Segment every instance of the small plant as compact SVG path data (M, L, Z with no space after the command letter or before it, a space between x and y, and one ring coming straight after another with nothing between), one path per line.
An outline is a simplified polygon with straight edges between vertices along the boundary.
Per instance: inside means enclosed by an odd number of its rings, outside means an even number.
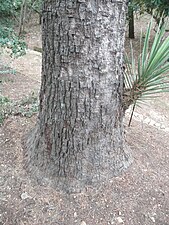
M165 29L165 25L161 26L159 25L157 32L155 35L152 46L150 48L150 33L152 29L152 20L148 26L144 41L141 34L140 43L140 49L141 53L138 59L139 60L135 60L133 50L132 43L131 46L131 55L130 59L126 54L125 62L126 68L124 75L125 83L123 102L124 111L129 108L129 106L133 104L133 108L132 115L135 108L137 102L141 102L152 97L157 97L159 93L165 92L169 92L169 75L166 73L169 72L169 64L168 60L169 56L169 36L164 40ZM132 116L131 116L129 126L131 122Z
M19 37L17 36L12 28L4 27L5 26L0 26L0 46L1 48L5 48L10 49L11 53L11 56L17 57L26 54L26 47L27 47L25 42L24 41L22 37Z
M2 123L5 117L5 114L3 112L4 107L5 107L9 104L10 100L8 98L1 95L0 96L0 125Z
M16 116L21 116L30 117L35 114L37 113L38 109L38 101L37 97L33 94L29 96L22 99L22 100L15 102L12 101L6 97L5 97L1 95L0 98L0 125L2 125L3 121L9 116L11 115Z
M6 97L2 96L0 96L0 105L5 105L3 104L9 103L10 100Z

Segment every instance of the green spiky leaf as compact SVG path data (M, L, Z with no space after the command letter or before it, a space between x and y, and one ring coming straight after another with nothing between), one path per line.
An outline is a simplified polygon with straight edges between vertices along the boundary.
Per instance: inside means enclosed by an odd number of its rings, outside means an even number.
M153 97L151 96L157 97L157 94L164 92L169 92L169 64L168 60L169 56L169 37L165 38L164 37L166 25L164 24L161 28L160 24L156 34L153 41L152 45L150 47L150 36L152 28L152 20L148 26L144 41L141 35L141 42L140 46L144 46L140 50L140 55L136 61L135 59L132 44L131 45L131 58L127 54L125 58L126 68L124 75L125 80L124 99L124 110L126 110L131 104L135 104L144 100Z

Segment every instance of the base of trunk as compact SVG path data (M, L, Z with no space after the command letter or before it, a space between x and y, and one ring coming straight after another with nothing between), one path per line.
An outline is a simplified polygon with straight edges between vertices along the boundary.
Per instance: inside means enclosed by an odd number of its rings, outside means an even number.
M74 176L58 176L55 166L55 162L49 159L45 158L38 157L37 151L38 153L36 142L37 129L36 128L30 132L24 139L23 143L24 155L24 169L30 174L31 178L39 184L45 186L51 186L59 191L63 191L67 193L78 193L80 192L89 186L95 187L99 186L103 183L107 182L114 177L118 176L128 168L131 164L133 160L130 153L130 148L125 143L123 146L123 154L120 154L120 157L110 158L109 166L101 165L100 166L99 170L88 167L88 162L82 164L87 166L82 167L83 171L81 176L76 175ZM43 146L40 147L43 148ZM43 150L45 153L44 149Z

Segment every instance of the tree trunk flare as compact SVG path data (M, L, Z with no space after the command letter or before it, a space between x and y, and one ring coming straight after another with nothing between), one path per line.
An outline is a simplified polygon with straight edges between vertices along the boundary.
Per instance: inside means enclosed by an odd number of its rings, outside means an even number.
M128 167L131 162L129 154L126 151L127 147L125 144L123 130L123 117L124 115L122 107L123 83L122 69L125 31L126 5L126 1L102 1L95 0L81 1L74 0L61 1L56 0L50 1L46 0L43 7L43 13L42 44L43 48L42 71L42 81L40 95L40 105L38 118L36 126L30 133L25 140L26 152L26 165L28 169L36 173L40 177L48 177L50 181L62 190L71 191L77 191L82 189L85 185L96 184L100 181L105 181L117 175Z

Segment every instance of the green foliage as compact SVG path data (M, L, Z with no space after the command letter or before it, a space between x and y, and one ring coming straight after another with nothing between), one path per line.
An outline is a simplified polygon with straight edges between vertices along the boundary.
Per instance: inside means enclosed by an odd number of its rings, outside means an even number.
M10 68L10 67L5 66L1 66L1 63L0 66L0 75L3 74L3 75L6 74L14 74L17 72L15 70ZM0 82L1 84L4 80L4 78L0 77Z
M20 8L21 6L22 0L0 0L0 47L10 49L11 56L13 56L17 57L22 55L25 54L26 47L26 43L24 41L22 37L18 37L13 28L14 22L13 18L15 18L17 12Z
M11 56L13 56L17 57L25 54L26 52L26 44L23 38L22 37L18 37L12 28L4 27L5 26L0 26L0 47L6 48L11 50Z
M150 48L150 34L152 27L152 21L149 25L145 36L144 43L143 42L142 35L140 41L140 48L141 53L137 61L135 59L132 46L131 44L131 55L130 59L126 54L126 70L124 75L125 79L124 101L123 103L125 111L131 104L136 104L136 102L142 101L149 98L153 97L157 97L159 93L164 92L169 92L169 75L166 73L169 72L169 64L168 60L169 54L169 37L164 40L165 28L164 24L161 29L159 24L158 30L154 38L152 46Z
M2 17L13 16L17 10L19 10L21 6L22 0L0 0L0 17Z
M131 11L138 12L140 10L140 6L139 1L135 0L130 0L128 6L128 15L129 16ZM127 18L128 20L129 18L127 16Z
M155 20L156 20L157 24L159 24L161 19L163 18L163 19L169 16L169 1L167 0L133 0L131 1L134 6L138 6L134 9L138 8L141 14L145 12L146 12L151 15L152 15Z
M40 14L41 14L42 2L42 0L29 0L28 2L28 6L34 10L34 11L39 13Z
M19 115L20 116L30 117L37 113L38 109L38 101L37 97L33 94L29 96L22 99L22 100L15 102L12 101L6 97L0 95L0 124L1 126L3 122L8 116L12 115L17 116Z
M9 99L6 97L0 95L0 106L5 105L3 104L9 103Z
M8 98L1 95L0 96L0 123L1 125L5 117L5 114L3 112L3 108L9 104L10 100Z

